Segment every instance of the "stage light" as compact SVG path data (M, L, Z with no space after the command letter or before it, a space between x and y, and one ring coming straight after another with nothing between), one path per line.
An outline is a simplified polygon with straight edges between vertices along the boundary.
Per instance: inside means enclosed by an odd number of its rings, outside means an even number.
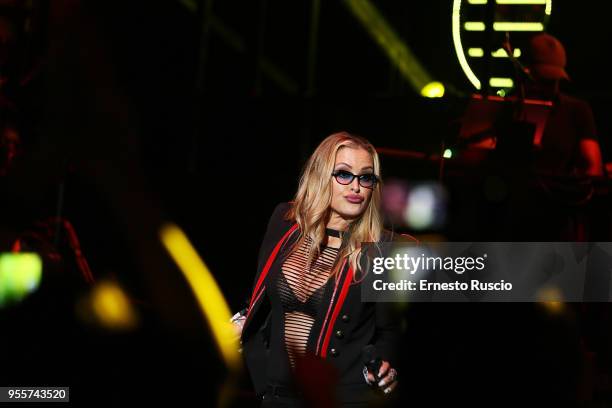
M563 302L553 301L549 301L545 302L540 303L550 312L556 314L560 313L565 310L565 306Z
M481 48L468 48L468 56L475 58L480 58L484 56L484 50ZM495 58L507 58L508 56L507 52L501 48L491 52L491 56ZM515 48L513 51L513 57L518 58L523 54L519 48Z
M235 370L240 367L241 357L238 351L238 345L235 339L235 333L229 321L232 315L229 307L217 283L206 265L181 229L172 223L162 227L160 231L161 241L183 274L196 298L198 304L210 327L218 349L228 368Z
M486 30L486 26L484 22L465 22L464 25L464 29L467 31L484 31Z
M461 38L461 0L454 0L453 4L452 21L452 36L455 49L460 65L471 83L476 89L480 89L481 87L480 81L468 63L463 50L463 46Z
M563 295L560 289L556 287L549 287L551 286L540 289L537 293L535 297L539 300L539 304L543 307L550 313L555 314L559 314L565 310L565 305L563 301Z
M444 96L445 90L444 86L442 83L433 81L435 82L431 82L424 87L421 91L421 95L425 97L432 98L440 98Z
M543 31L545 26L539 22L493 22L493 29L496 31L508 32L509 31L526 31L530 32Z
M513 5L545 5L547 2L547 0L496 0L497 5L498 4Z
M15 301L19 301L29 294L37 290L40 285L42 274L42 261L39 255L35 253L5 253L0 255L0 307Z
M94 316L98 324L108 329L117 330L122 330L134 328L138 321L137 316L128 298L120 286L116 283L108 281L106 282L99 282L94 288L88 300L89 305ZM86 307L82 303L81 307Z
M514 85L514 81L510 78L498 78L494 77L489 79L489 84L491 87L500 88L512 88Z
M425 183L413 187L409 192L404 214L406 226L416 231L431 230L439 228L446 222L446 191L442 186L436 183Z
M389 59L413 88L417 92L423 95L423 90L432 83L436 83L408 46L395 31L371 1L367 0L346 0L343 2L385 53ZM433 93L438 97L443 93L443 89L440 85L435 85Z
M506 58L509 56L508 55L507 51L501 48L491 53L492 57L497 58ZM516 47L513 51L513 55L515 58L519 58L522 54L521 49L517 48Z
M470 57L479 58L484 56L484 50L481 48L469 48L468 50L468 54Z
M467 0L453 0L452 17L452 31L453 43L460 66L469 81L475 89L479 90L483 87L481 81L485 73L493 77L502 77L514 71L510 62L505 60L508 56L506 52L501 49L505 33L512 32L512 40L518 40L525 39L530 33L544 30L552 9L552 0L497 0L494 5L482 7L487 1ZM522 53L520 49L515 49L512 56L519 59ZM495 21L490 20L491 15L495 15ZM468 61L466 55L474 59ZM493 6L494 13L490 13Z

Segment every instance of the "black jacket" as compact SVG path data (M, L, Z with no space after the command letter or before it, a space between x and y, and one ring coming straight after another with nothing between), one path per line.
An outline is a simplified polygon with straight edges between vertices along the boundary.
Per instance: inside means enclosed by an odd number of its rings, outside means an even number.
M363 346L373 344L379 357L387 361L400 372L397 353L399 334L399 323L388 303L361 302L361 285L353 283L352 270L346 262L339 276L326 287L323 297L321 310L312 327L307 346L309 352L329 361L335 366L339 375L338 398L344 402L359 400L364 393L372 392L364 380L362 372L364 366L362 355ZM282 250L289 248L298 237L299 233L297 223L283 219L290 207L290 203L281 203L276 208L270 219L259 253L258 268L241 337L243 353L256 393L260 396L265 392L266 385L271 308L266 292L269 273L280 267ZM382 241L390 241L394 239L393 233L384 230Z

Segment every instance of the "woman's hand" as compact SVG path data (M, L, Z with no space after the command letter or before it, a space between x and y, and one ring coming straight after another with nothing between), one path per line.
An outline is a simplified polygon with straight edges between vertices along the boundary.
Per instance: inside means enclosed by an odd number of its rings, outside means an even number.
M242 313L238 312L230 319L235 335L234 341L239 342L240 340L243 327L244 323L246 319L246 316L241 314Z
M378 376L379 380L378 384L375 385L380 388L386 394L388 394L394 390L397 385L397 371L390 366L389 362L383 361L379 370ZM370 385L374 384L376 380L375 376L369 369L363 370L365 375L367 372L366 380Z

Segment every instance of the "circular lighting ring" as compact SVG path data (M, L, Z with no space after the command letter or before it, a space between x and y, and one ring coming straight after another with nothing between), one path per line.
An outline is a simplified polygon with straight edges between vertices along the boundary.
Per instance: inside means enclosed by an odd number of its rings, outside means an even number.
M454 47L461 67L468 79L477 90L481 90L481 82L470 66L464 53L461 35L461 10L462 0L453 0L452 21L452 34ZM545 14L550 17L552 10L552 0L546 0L545 5Z

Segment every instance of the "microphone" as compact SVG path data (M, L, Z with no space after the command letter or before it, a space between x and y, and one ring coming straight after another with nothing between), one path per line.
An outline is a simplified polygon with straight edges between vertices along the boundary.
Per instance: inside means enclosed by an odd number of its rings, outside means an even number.
M380 380L378 373L382 364L381 358L377 356L376 347L370 344L363 347L362 352L363 362L367 369L374 375L376 382Z
M530 72L530 70L523 65L514 55L514 50L510 42L509 34L510 33L506 32L505 38L502 44L502 48L506 51L509 59L514 66L515 70L521 75L525 77L525 78L533 83L534 79Z

